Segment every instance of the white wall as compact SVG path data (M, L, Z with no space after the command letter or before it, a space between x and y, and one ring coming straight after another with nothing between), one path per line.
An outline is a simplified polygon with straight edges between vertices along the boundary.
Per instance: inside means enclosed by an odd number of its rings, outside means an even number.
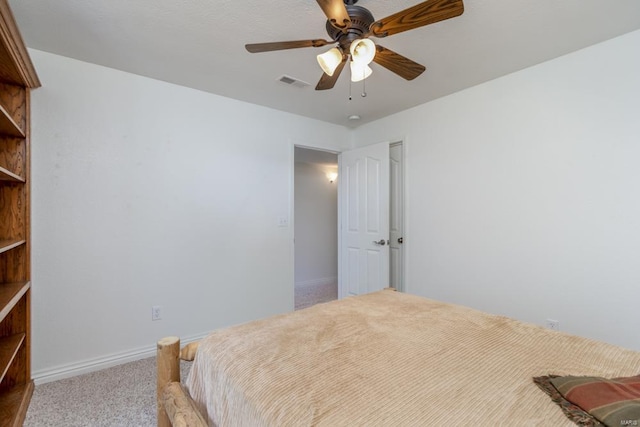
M329 283L335 283L337 275L337 182L330 183L327 177L328 168L304 162L295 162L295 285ZM337 171L337 154L336 165L332 170Z
M347 143L348 133L344 128L38 51L30 52L44 87L32 93L32 106L33 376L41 382L149 354L158 338L168 335L195 337L215 328L293 309L293 263L291 227L278 227L278 218L292 215L293 144L300 143L339 151ZM163 320L151 322L151 306L163 306Z
M169 334L193 338L213 328L293 309L292 229L277 227L278 217L292 215L293 143L341 151L350 133L344 128L33 50L31 54L44 86L32 93L32 183L33 373L36 380L44 381L149 354L158 338ZM351 133L353 145L404 140L406 152L407 290L538 323L549 317L558 319L563 330L639 349L640 299L640 200L638 196L640 147L640 31L601 44L360 127ZM163 305L163 321L150 320L151 305Z
M426 104L358 128L353 135L354 146L404 139L406 145L407 211L407 290L413 293L462 304L540 324L548 318L558 319L562 330L639 350L640 302L640 54L640 30L609 41Z

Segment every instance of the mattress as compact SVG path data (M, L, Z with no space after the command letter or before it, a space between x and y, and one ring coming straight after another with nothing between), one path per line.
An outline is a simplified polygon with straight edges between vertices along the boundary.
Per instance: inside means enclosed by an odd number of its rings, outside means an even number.
M314 306L294 312L215 331L202 340L187 381L188 391L212 426L408 426L483 425L554 426L573 425L562 412L532 381L532 377L551 374L566 375L628 376L640 374L640 353L633 351L475 310L393 291L382 291Z

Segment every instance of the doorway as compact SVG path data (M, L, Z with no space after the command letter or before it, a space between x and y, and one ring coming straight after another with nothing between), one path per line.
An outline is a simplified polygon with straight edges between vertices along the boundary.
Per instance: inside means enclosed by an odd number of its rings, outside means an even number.
M337 185L338 157L336 153L295 146L294 151L294 303L296 311L312 305L338 299L338 189Z

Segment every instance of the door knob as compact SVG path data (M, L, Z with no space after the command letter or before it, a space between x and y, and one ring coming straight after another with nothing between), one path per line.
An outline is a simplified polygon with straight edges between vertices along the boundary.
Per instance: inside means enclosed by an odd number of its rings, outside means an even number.
M372 242L376 245L384 246L386 243L387 242L383 239L378 240L380 241L374 241Z
M399 244L403 244L403 237L401 237L397 239L397 241Z

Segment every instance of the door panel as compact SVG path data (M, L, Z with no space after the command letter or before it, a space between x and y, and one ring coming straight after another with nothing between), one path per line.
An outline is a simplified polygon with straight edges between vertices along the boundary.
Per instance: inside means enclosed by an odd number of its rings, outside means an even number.
M358 189L359 161L357 161L352 164L345 166L346 170L345 176L347 180L347 186L348 190L346 207L348 214L347 229L352 232L357 232L359 228L359 216Z
M380 160L366 156L365 161L367 174L365 184L367 189L366 194L366 211L367 231L370 233L379 233L380 229L380 197L379 190Z
M346 294L347 295L357 295L360 293L359 286L360 281L359 278L359 265L358 260L359 256L359 252L358 248L348 248L346 267L347 267L347 284L348 288Z
M389 247L386 243L389 238L389 146L387 142L340 153L340 176L344 177L340 182L341 217L340 268L340 281L339 296L342 297L372 292L389 286ZM384 240L384 245L374 243Z

